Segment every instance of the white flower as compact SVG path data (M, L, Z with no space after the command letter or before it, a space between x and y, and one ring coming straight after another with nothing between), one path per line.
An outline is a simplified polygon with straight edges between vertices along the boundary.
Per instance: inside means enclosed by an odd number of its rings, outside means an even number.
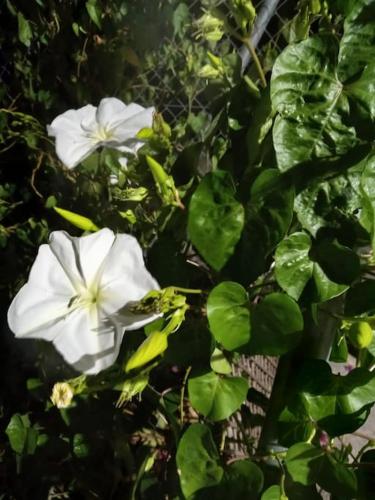
M56 153L60 160L69 168L73 168L95 151L98 147L103 146L134 154L145 143L136 137L137 133L143 128L152 126L154 107L146 108L134 103L127 105L116 98L103 98L97 108L90 104L76 110L69 110L56 117L51 124L47 127L48 135L56 138Z
M135 315L125 305L143 298L150 290L159 289L158 284L145 267L141 248L134 237L126 234L114 234L110 229L102 229L96 233L78 238L61 231L52 232L50 242L41 246L37 257L31 269L28 282L22 287L14 299L8 311L8 324L17 337L32 338L39 338L51 341L67 362L74 366L76 370L89 374L97 373L113 364L117 358L125 330L136 330L157 318L154 314Z

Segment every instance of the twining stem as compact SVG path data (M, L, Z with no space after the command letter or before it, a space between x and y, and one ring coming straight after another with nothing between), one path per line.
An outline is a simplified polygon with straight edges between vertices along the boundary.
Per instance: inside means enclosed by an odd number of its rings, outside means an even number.
M267 87L267 83L263 69L257 54L252 44L252 42L250 38L241 38L242 42L245 46L249 52L256 66L258 74L260 78L263 87L265 88Z
M192 368L190 365L187 369L184 377L182 386L181 390L180 405L180 420L181 426L183 425L184 415L184 405L185 391L187 380L189 376L192 369Z
M243 36L241 36L228 24L230 23L225 23L225 28L228 33L236 39L245 45L255 63L262 85L265 89L267 87L267 83L263 69L257 54L253 46L250 33Z

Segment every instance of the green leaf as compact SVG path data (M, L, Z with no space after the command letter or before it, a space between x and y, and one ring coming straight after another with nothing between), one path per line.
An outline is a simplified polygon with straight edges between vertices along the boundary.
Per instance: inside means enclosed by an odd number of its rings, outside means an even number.
M312 463L315 462L324 455L324 450L319 449L308 443L298 443L289 448L285 460L287 470L293 481L305 485L314 484L315 480L314 472L312 468Z
M222 374L226 375L231 374L232 370L231 364L229 362L226 358L221 350L217 348L216 347L214 351L212 354L210 361L210 366L213 371L219 374Z
M249 460L241 460L233 463L228 466L225 471L225 478L223 482L227 487L225 499L232 498L252 500L259 498L259 495L263 487L264 479L261 469L254 463Z
M352 4L344 23L344 34L340 44L340 54L339 77L343 82L359 74L367 64L375 59L375 3L371 0L355 0Z
M78 433L73 436L73 451L76 457L81 458L85 458L89 455L90 451L89 446L87 439L84 434Z
M327 362L316 360L309 360L304 363L303 368L297 373L295 378L296 388L290 392L290 398L281 416L281 421L291 420L290 414L295 415L294 427L298 421L304 422L309 420L316 423L322 429L326 430L331 437L355 431L361 425L368 412L368 410L375 401L375 374L361 368L354 369L347 376L333 375Z
M296 300L298 300L310 278L312 277L314 265L309 256L311 245L311 238L305 233L301 232L297 232L284 239L278 246L275 255L275 276L280 287Z
M234 413L242 404L246 399L248 388L248 383L243 377L238 377L220 376L213 372L209 372L202 375L192 376L188 381L189 398L192 406L206 417L214 421L224 420Z
M361 178L361 198L362 202L361 223L370 234L371 236L371 241L373 252L375 248L375 155L373 154L367 159Z
M127 372L134 369L138 368L146 364L161 354L167 349L168 345L168 335L162 331L154 331L149 335L130 358L126 364L125 371Z
M361 464L367 464L359 467L357 473L360 494L359 494L358 498L362 500L366 500L367 498L371 498L373 491L375 491L375 478L372 467L367 465L375 462L375 449L368 450L361 456L360 461Z
M339 462L332 455L326 454L316 465L317 471L315 472L316 478L316 482L326 491L343 500L350 500L357 497L357 479L354 471L347 467L347 465Z
M301 312L296 302L285 294L279 293L271 293L265 297L263 301L253 309L251 319L251 325L252 337L245 351L254 354L274 355L278 356L287 352L293 348L299 343L304 325Z
M223 476L224 471L219 462L219 455L210 430L206 425L200 424L192 424L186 431L179 442L176 457L176 461L180 477L180 482L182 491L185 497L188 498L201 489L207 487L219 484Z
M168 348L165 353L165 362L172 364L176 364L182 367L187 367L193 365L196 367L205 367L209 365L211 354L213 350L214 340L208 328L206 323L198 320L190 320L189 322L183 323L177 335L171 335L168 340Z
M182 35L191 18L190 11L188 7L185 3L181 2L176 8L173 13L172 22L174 30L174 35Z
M18 413L13 415L5 431L8 437L11 446L14 452L20 455L25 454L33 454L37 446L38 432L36 428L32 427L28 416L19 414Z
M340 244L336 241L331 241L325 240L316 245L314 249L317 262L319 263L327 277L336 283L349 285L360 275L360 261L358 255L353 251L351 249Z
M317 294L316 302L324 302L329 300L344 293L348 288L348 286L335 283L329 279L318 263L315 262L314 265L313 278L314 278Z
M351 316L355 316L367 313L367 315L372 315L375 311L375 281L371 280L364 280L349 289L346 295L345 311L345 315Z
M355 497L357 489L357 483L354 471L350 470L346 465L341 463L322 449L307 443L297 443L288 450L285 461L287 470L294 482L307 486L317 483L325 490L330 492L342 499L350 499Z
M193 195L190 202L188 220L188 231L192 242L207 262L217 271L221 269L232 254L239 239L244 225L244 207L234 198L235 192L231 177L227 172L218 170L205 176Z
M357 236L356 232L356 225L360 228L357 214L361 211L363 204L362 197L360 193L360 184L361 174L365 164L361 163L363 152L358 156L358 165L345 173L329 181L311 184L296 196L294 207L299 221L304 229L316 238L319 232L325 232L337 237L343 236L348 240ZM340 168L345 168L341 163Z
M310 253L312 243L310 238L306 233L298 232L291 235L280 243L275 254L275 277L280 286L292 297L297 300L302 293L310 278L313 277L316 289L316 302L323 302L328 300L343 293L348 287L331 281L318 263L311 260ZM325 257L321 251L320 255L328 266L332 274L336 277L352 278L358 271L358 257L352 252L344 247L340 246L338 250L330 247L331 255ZM334 266L334 257L340 254L341 260L345 262L345 267L340 272L332 269Z
M33 35L30 22L25 18L21 12L17 12L18 28L18 35L20 42L24 44L27 47L29 47L31 43L33 36Z
M287 498L286 497L282 495L281 489L279 485L273 485L263 492L262 497L261 495L261 500L287 500Z
M246 218L245 227L240 241L233 256L228 265L234 279L247 286L251 282L268 269L270 256L276 246L286 235L292 220L293 214L294 188L284 183L279 172L275 169L267 169L258 176L252 186L250 200L246 207Z
M91 19L98 28L101 29L101 24L102 10L98 0L88 0L86 3L86 9Z
M223 282L214 288L209 295L207 303L207 316L210 328L216 340L222 344L225 349L230 350L234 350L248 342L250 338L250 323L249 300L246 290L239 284L232 282Z
M202 489L194 496L194 500L207 500L208 497L212 500L226 500L229 498L235 500L255 500L259 499L259 495L263 487L264 479L261 469L254 463L249 460L240 460L231 464L225 468L223 479L218 485Z
M346 339L344 335L343 335L339 330L336 335L335 341L332 348L329 360L334 362L341 363L346 363L348 358L348 347Z
M329 159L345 155L359 143L356 133L363 131L366 135L373 122L374 114L372 107L368 105L370 101L368 91L374 76L373 56L366 61L370 65L346 85L338 77L340 58L344 55L340 53L336 37L329 35L319 35L287 47L277 59L274 66L271 83L271 98L274 111L278 113L273 130L274 143L279 169L285 171L299 164L318 159ZM363 27L367 30L368 24L362 20ZM355 61L355 52L350 55ZM361 126L357 126L360 120Z

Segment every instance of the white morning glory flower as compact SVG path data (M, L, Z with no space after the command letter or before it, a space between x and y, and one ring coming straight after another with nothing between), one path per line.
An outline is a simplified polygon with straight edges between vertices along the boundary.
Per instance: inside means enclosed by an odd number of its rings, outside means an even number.
M99 147L104 146L133 154L145 143L136 137L137 133L144 128L152 126L154 107L146 108L134 103L127 105L116 98L103 98L97 108L90 104L76 110L69 110L56 117L51 124L47 127L48 135L56 138L56 153L60 160L69 168L73 168L91 154Z
M78 371L88 374L95 374L113 364L117 358L122 340L125 331L137 329L154 320L157 316L153 314L140 315L131 313L126 306L130 303L142 299L150 290L159 289L158 284L145 267L141 248L134 237L126 234L115 234L106 228L90 235L81 237L72 237L63 231L56 231L51 234L49 243L41 246L37 257L31 269L28 281L20 290L13 300L8 312L8 324L17 337L28 338L39 338L51 341L67 362Z

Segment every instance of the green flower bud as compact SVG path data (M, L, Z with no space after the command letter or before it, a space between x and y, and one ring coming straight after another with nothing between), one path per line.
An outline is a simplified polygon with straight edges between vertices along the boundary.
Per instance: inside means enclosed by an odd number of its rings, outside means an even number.
M200 69L197 74L198 77L208 79L218 79L222 76L221 72L217 69L208 64L207 64Z
M371 344L373 337L373 332L371 327L369 323L365 321L360 321L352 324L350 328L348 333L348 337L352 345L358 349L362 349L367 347Z
M251 0L231 0L230 5L232 13L238 25L242 30L242 31L246 33L248 25L250 28L252 27L256 17L256 11L253 5Z
M196 25L198 29L197 38L203 38L208 41L212 42L216 42L220 41L224 34L224 21L210 12L204 12L206 13L196 21Z
M89 231L94 232L98 231L99 229L92 220L88 218L70 211L69 211L56 206L52 208L62 217L68 221L73 225L85 231Z

